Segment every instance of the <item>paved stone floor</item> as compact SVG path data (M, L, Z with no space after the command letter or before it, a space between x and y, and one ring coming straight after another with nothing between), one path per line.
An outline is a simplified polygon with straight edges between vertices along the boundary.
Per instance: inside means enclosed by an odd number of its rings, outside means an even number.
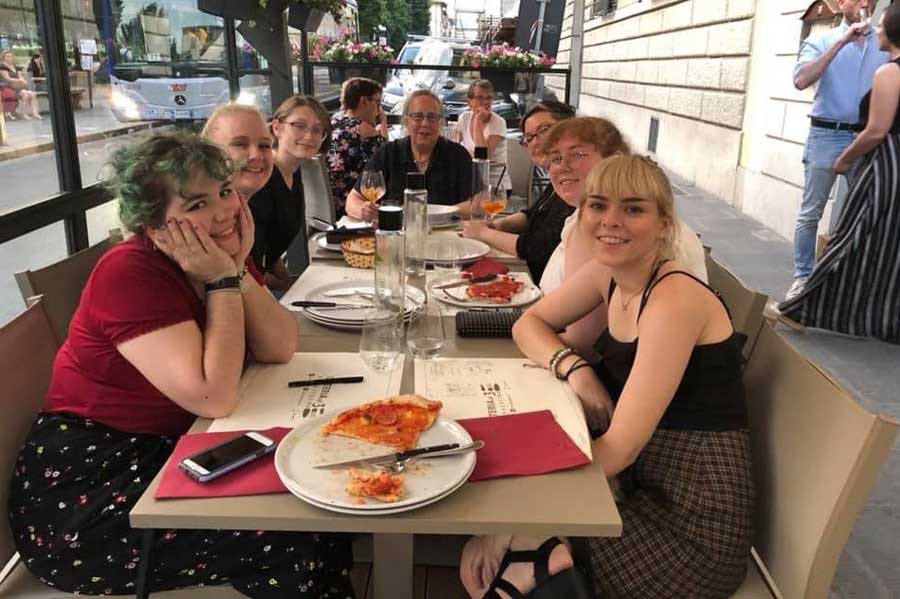
M675 178L677 209L683 219L700 234L704 244L712 247L713 256L737 274L749 286L780 300L791 283L792 261L792 244L756 221L742 214L717 198ZM900 448L898 443L883 467L880 478L856 524L840 561L832 590L832 599L886 599L900 597ZM779 332L812 361L826 370L869 411L900 418L900 377L897 373L900 365L900 347L874 340L852 338L822 331L793 332L779 326Z

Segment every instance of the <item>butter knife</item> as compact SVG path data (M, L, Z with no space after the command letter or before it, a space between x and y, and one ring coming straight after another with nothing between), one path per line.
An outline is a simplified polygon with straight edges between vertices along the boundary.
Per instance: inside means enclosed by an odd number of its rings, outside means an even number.
M365 458L313 466L317 469L327 469L384 464L404 460L413 457L421 457L431 453L442 452L459 448L459 443L446 444L430 446Z
M497 278L497 274L487 274L442 284L433 286L433 289L437 290L441 290L464 286L473 283L481 283L490 281Z

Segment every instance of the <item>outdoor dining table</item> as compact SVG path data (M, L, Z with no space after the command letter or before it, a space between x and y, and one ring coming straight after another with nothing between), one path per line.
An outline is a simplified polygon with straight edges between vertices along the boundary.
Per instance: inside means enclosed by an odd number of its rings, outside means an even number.
M555 535L578 536L620 536L622 525L609 485L600 464L595 461L585 467L534 476L500 478L465 484L443 500L411 511L389 515L346 515L317 508L288 493L237 497L156 500L154 495L161 479L161 472L153 481L130 513L131 526L149 531L144 535L144 556L149 554L154 530L170 528L368 533L373 535L373 582L375 599L411 599L413 591L413 540L415 535L519 534L540 537ZM301 314L296 313L298 321L298 352L357 352L359 343L359 333L332 330L307 321ZM441 357L522 358L521 354L511 339L457 338L451 325ZM414 393L413 360L407 354L400 393ZM295 285L310 284L310 278L321 276L321 269L309 268ZM197 419L190 432L206 431L212 420ZM255 397L245 396L239 400L252 406ZM314 261L312 265L319 268L330 262ZM150 560L142 559L141 566L146 569Z

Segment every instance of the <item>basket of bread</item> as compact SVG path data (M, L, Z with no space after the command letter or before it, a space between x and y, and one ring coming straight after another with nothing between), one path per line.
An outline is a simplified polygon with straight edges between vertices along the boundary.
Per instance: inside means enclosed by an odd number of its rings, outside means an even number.
M356 268L374 268L375 260L375 236L359 236L347 239L341 241L341 248L345 262L350 266Z

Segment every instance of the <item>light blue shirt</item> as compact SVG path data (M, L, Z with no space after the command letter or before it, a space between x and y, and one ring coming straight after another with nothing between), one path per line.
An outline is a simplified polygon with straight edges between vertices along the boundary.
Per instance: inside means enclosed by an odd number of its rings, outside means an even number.
M859 119L859 104L864 95L871 89L875 71L889 59L888 53L880 51L874 31L871 27L863 45L853 42L846 44L833 59L818 82L813 106L809 116L827 120L850 123L857 123ZM802 44L797 64L794 70L794 77L802 65L816 59L823 54L847 32L849 24L844 20L839 27L808 37Z

